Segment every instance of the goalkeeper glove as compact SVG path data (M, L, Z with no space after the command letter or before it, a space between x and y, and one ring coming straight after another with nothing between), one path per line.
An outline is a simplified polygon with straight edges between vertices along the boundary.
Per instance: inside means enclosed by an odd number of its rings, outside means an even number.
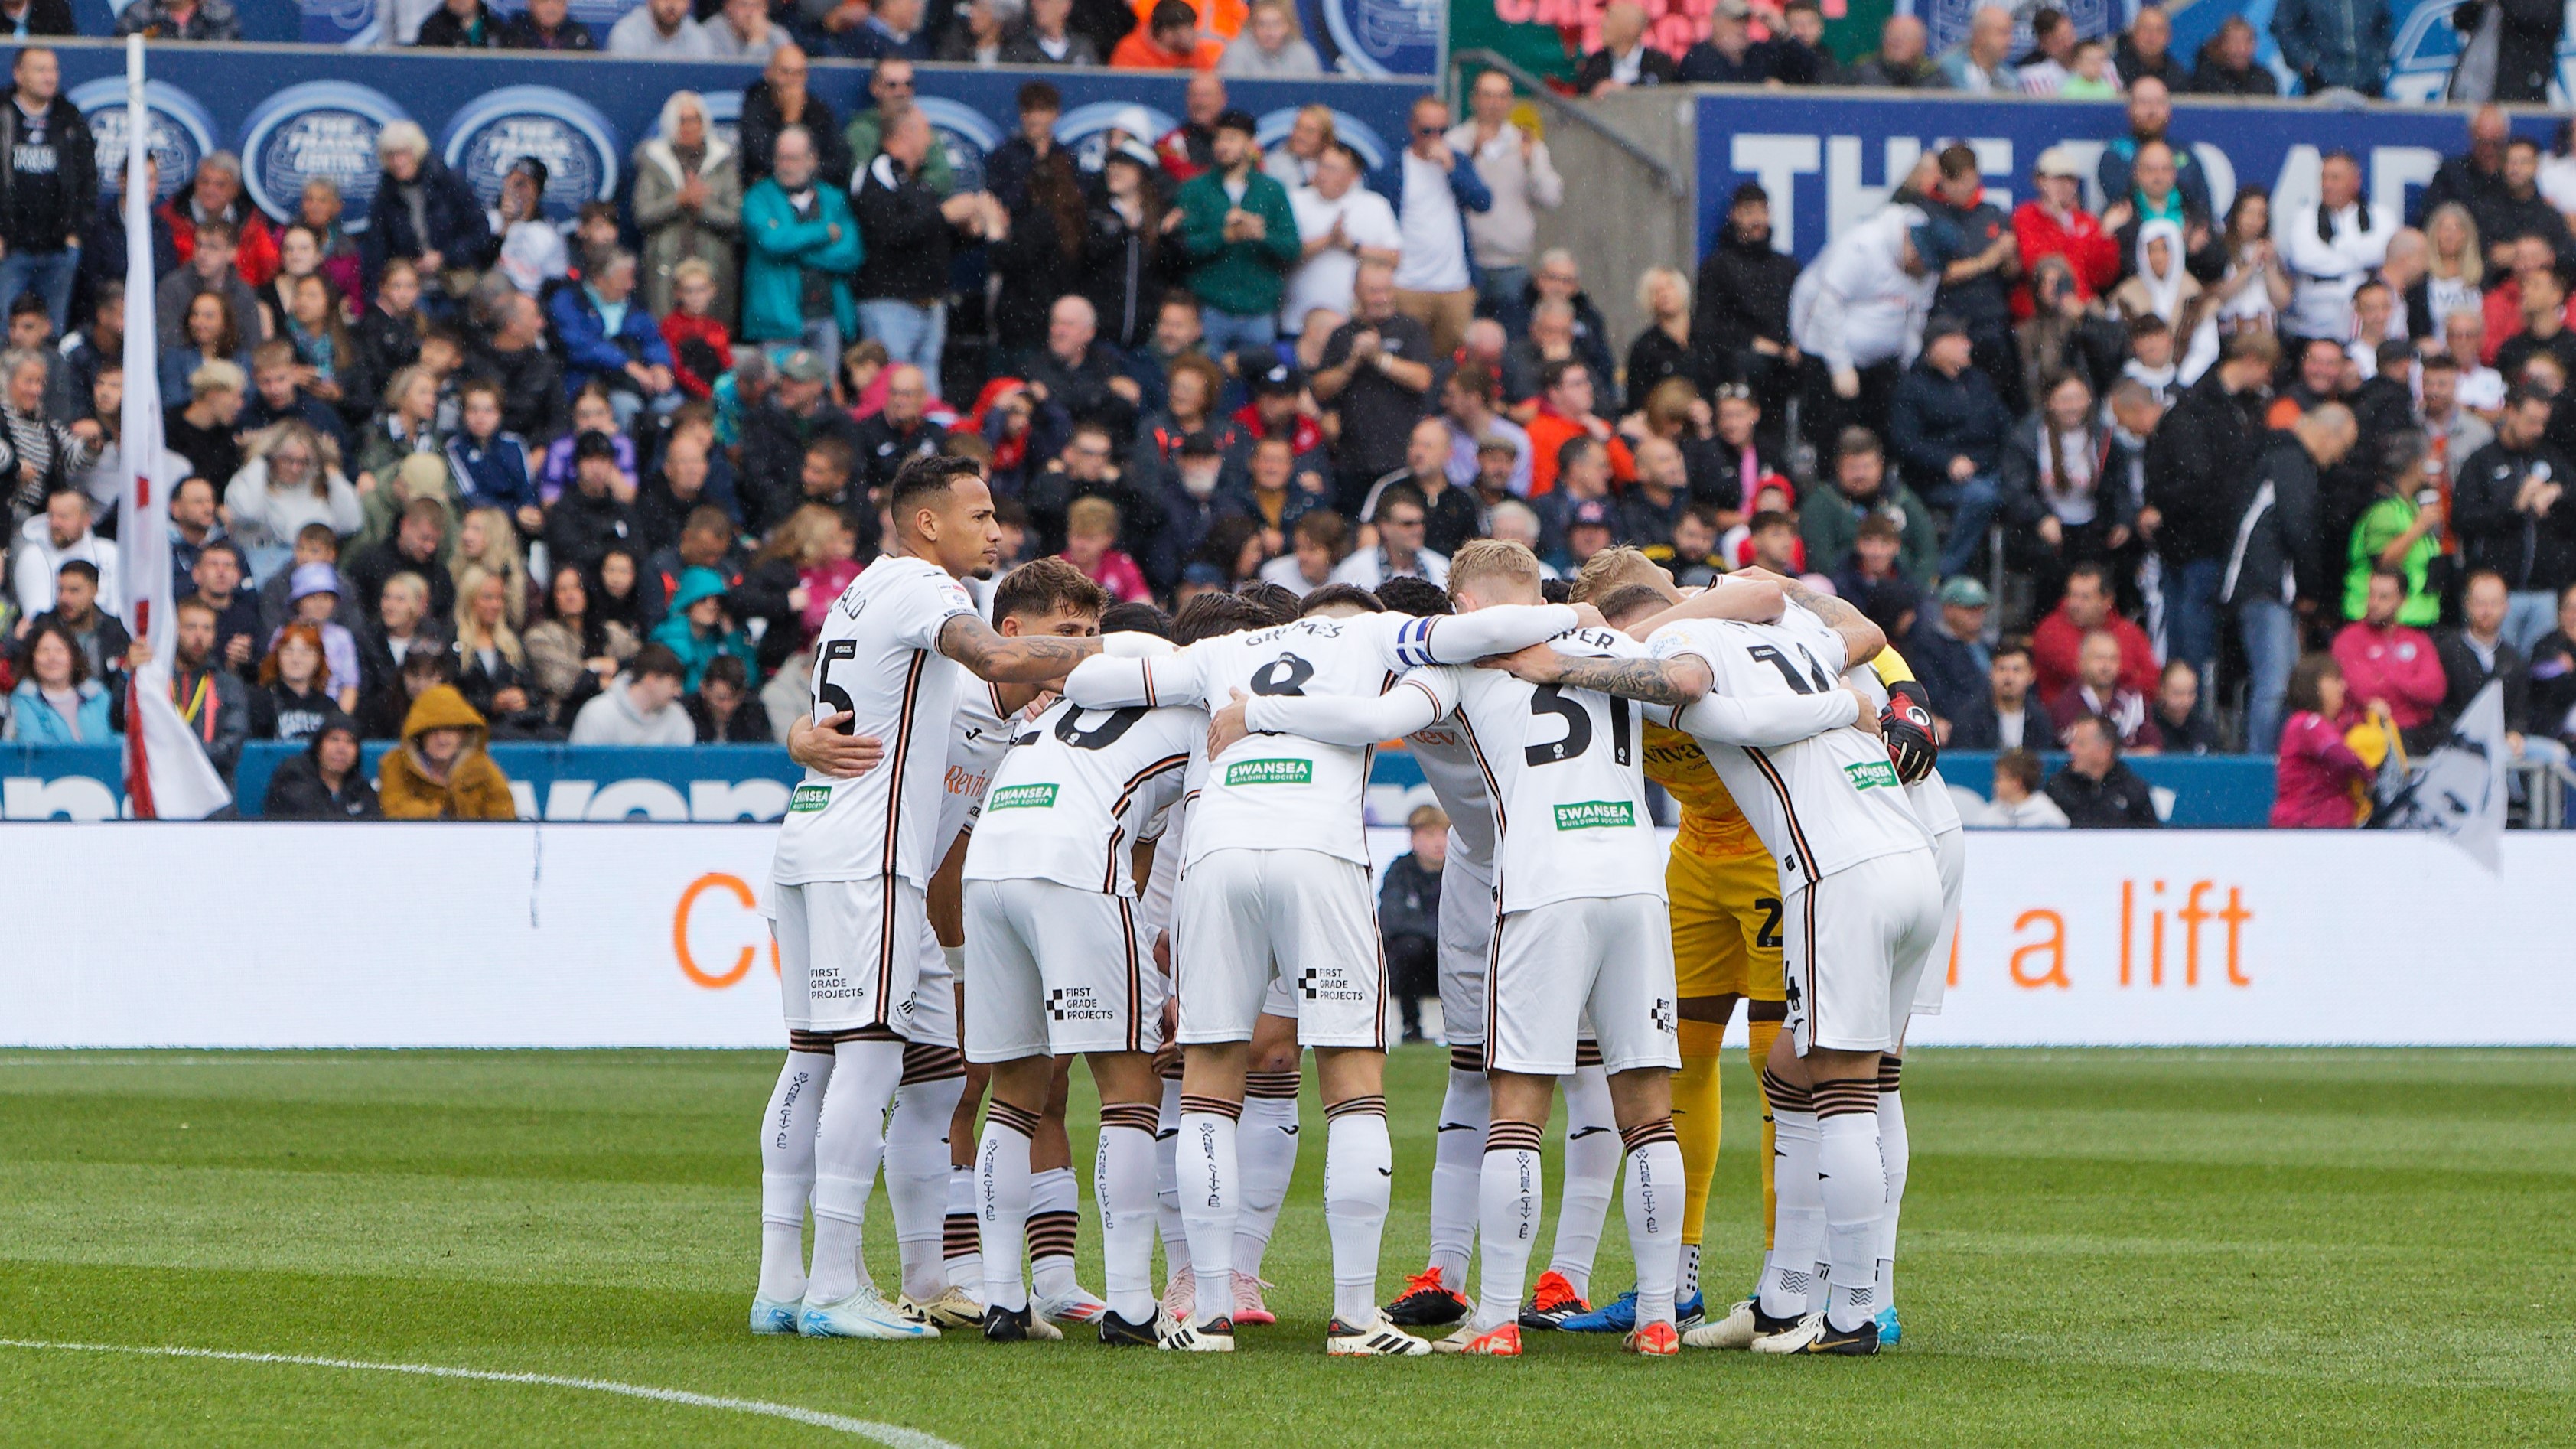
M1909 680L1890 686L1888 703L1882 708L1878 723L1891 760L1902 783L1915 784L1928 777L1936 766L1939 752L1927 693L1919 682Z

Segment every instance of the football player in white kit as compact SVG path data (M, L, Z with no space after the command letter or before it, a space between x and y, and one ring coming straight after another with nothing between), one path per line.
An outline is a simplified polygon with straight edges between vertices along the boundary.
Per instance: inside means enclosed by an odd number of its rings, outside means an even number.
M1929 836L1877 735L1875 703L1839 678L1885 646L1883 635L1847 603L1788 584L1792 607L1773 625L1694 620L1663 625L1651 637L1654 661L1573 659L1551 650L1524 650L1508 666L1530 682L1605 690L1674 709L1677 725L1697 738L1781 868L1790 1028L1766 1069L1779 1141L1779 1234L1757 1306L1758 1352L1868 1354L1878 1348L1876 1254L1888 1196L1876 1116L1880 1058L1897 1045L1942 923L1941 883ZM1811 1224L1821 1218L1830 1286L1823 1311L1806 1311L1807 1266L1817 1260ZM1823 1209L1811 1219L1800 1209L1818 1198Z
M890 489L888 551L845 590L819 632L811 686L816 717L847 713L844 730L884 741L886 764L852 779L812 772L793 790L773 865L773 915L791 1051L763 1125L763 1281L751 1317L756 1332L899 1339L936 1336L937 1330L887 1304L863 1273L860 1232L883 1147L882 1124L903 1073L905 1032L912 1010L953 720L968 675L996 683L1049 684L1098 651L1097 639L1002 635L981 618L958 579L994 564L1001 535L979 464L961 458L929 457L906 463ZM809 1186L816 1226L811 1274L801 1271L801 1211Z
M1334 1257L1335 1307L1326 1350L1340 1356L1427 1354L1429 1345L1384 1323L1374 1290L1392 1166L1383 1095L1386 1001L1362 816L1369 751L1282 736L1244 739L1210 759L1190 809L1174 934L1179 1030L1186 1061L1178 1163L1184 1224L1198 1281L1192 1320L1164 1338L1166 1348L1230 1352L1234 1230L1240 1190L1234 1141L1253 1027L1274 972L1297 993L1299 1041L1315 1051L1328 1126L1325 1204ZM1067 697L1088 709L1225 701L1233 691L1377 696L1391 675L1423 663L1464 662L1538 642L1573 627L1577 615L1563 605L1489 611L1478 617L1415 619L1385 614L1365 591L1337 588L1296 623L1205 641L1162 659L1094 659L1066 682Z
M977 1150L979 1219L984 1246L987 1339L1012 1342L1030 1337L1031 1309L1016 1253L1028 1215L1032 1129L1048 1095L1056 1057L1085 1055L1102 1102L1094 1190L1100 1207L1109 1300L1098 1331L1104 1345L1154 1345L1157 1340L1150 1270L1155 1221L1154 1135L1157 1087L1150 1057L1160 1038L1165 983L1136 915L1138 866L1150 878L1150 849L1161 835L1205 720L1195 708L1089 710L1061 699L1018 729L985 797L984 824L969 845L964 871L970 989L966 996L966 1052L992 1068L992 1099Z

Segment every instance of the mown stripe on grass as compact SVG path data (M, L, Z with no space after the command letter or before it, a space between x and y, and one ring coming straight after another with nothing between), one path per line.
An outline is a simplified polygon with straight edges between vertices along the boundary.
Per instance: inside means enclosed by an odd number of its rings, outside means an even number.
M390 1363L283 1354L216 1350L178 1346L123 1345L34 1340L0 1339L0 1348L116 1354L402 1374L434 1378L575 1389L687 1406L761 1415L862 1437L898 1449L961 1449L957 1445L922 1431L795 1406L612 1381L541 1374L468 1369L441 1365Z

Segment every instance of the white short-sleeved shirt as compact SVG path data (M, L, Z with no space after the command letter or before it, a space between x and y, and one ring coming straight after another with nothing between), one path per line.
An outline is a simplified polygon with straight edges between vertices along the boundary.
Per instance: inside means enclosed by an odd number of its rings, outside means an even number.
M1407 150L1402 155L1402 200L1400 216L1402 255L1393 280L1399 291L1452 292L1469 288L1473 284L1467 258L1463 216L1446 169Z
M1207 716L1196 708L1132 706L1092 711L1061 699L1033 721L1021 723L997 769L966 853L965 880L1041 879L1084 890L1133 898L1132 848L1162 833L1164 816L1180 795L1193 739L1204 736Z
M974 599L958 581L922 558L886 556L873 563L836 599L817 637L810 700L816 717L848 708L854 732L882 739L888 754L881 766L853 779L834 779L810 770L792 793L774 859L773 878L779 885L894 876L924 886L939 863L936 847L951 743L965 669L938 651L938 636L952 618L977 613Z
M1290 200L1301 243L1311 243L1329 234L1337 217L1352 246L1397 251L1405 239L1387 199L1355 182L1340 198L1326 198L1311 184L1293 189ZM1307 313L1317 308L1328 308L1347 319L1352 311L1358 256L1351 250L1328 249L1303 262L1288 276L1280 316L1282 328L1292 334L1302 331Z
M1779 861L1783 891L1793 891L1860 861L1929 845L1927 834L1880 741L1858 731L1835 728L1793 744L1758 749L1702 740L1704 751L1763 843ZM1704 660L1714 675L1713 693L1742 698L1805 696L1839 690L1847 652L1841 637L1811 612L1792 604L1777 624L1761 625L1722 620L1685 620L1659 628L1647 643L1658 659L1688 654Z

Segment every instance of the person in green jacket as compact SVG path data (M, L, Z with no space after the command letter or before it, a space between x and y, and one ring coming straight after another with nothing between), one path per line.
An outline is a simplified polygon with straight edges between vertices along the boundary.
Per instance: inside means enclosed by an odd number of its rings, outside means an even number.
M1302 247L1286 190L1256 166L1255 118L1241 109L1228 109L1214 122L1213 166L1182 186L1175 199L1183 214L1181 238L1191 266L1187 283L1201 304L1204 344L1209 355L1225 359L1246 348L1268 349L1276 339L1276 314L1283 300L1285 276L1302 259Z
M898 116L915 105L915 68L910 60L890 56L880 61L870 76L868 89L876 105L855 115L843 132L853 158L852 176L862 175L882 148L884 136ZM945 143L935 136L919 171L924 184L943 200L955 192L954 168Z
M2374 499L2356 523L2349 542L2343 608L2347 620L2360 620L2365 613L2370 579L2375 569L2392 568L2404 576L2407 590L2396 617L2399 624L2426 630L2440 621L2440 601L2429 585L2429 564L2440 554L2443 514L2438 493L2424 477L2425 443L2418 433L2413 453L2383 470ZM2424 483L2421 496L2409 496L2409 488Z
M858 320L848 281L865 258L861 238L847 200L837 188L816 183L816 157L811 136L800 127L789 127L778 137L771 174L752 187L743 200L743 227L749 248L743 283L742 341L803 343L837 363L843 340L857 336Z
M1847 562L1856 544L1860 519L1872 512L1892 513L1901 531L1898 570L1927 590L1935 584L1934 572L1939 553L1939 535L1928 508L1906 485L1888 475L1883 446L1877 436L1864 428L1846 428L1837 440L1831 486L1819 485L1799 501L1800 528L1808 569L1829 574Z
M761 676L753 643L726 613L727 583L716 570L696 565L682 570L667 614L651 635L652 641L672 648L686 668L685 689L695 691L707 668L715 659L729 655L741 660L755 684Z

